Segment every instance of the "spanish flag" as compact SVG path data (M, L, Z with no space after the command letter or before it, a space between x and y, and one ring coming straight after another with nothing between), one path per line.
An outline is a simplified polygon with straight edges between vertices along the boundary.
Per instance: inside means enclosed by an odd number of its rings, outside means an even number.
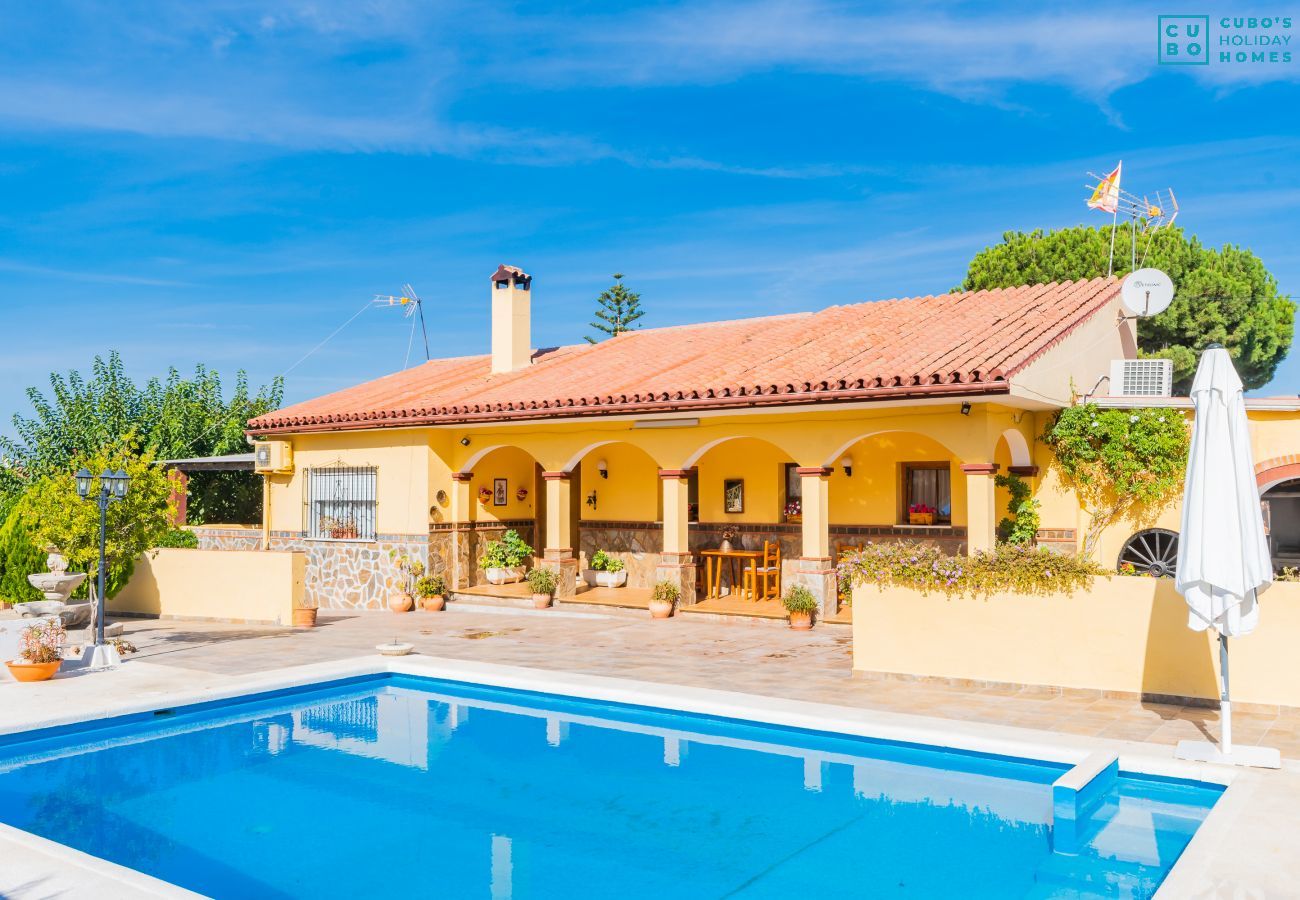
M1098 209L1108 213L1116 213L1118 208L1122 162L1121 160L1114 170L1097 184L1090 198L1087 202L1087 206L1092 209Z

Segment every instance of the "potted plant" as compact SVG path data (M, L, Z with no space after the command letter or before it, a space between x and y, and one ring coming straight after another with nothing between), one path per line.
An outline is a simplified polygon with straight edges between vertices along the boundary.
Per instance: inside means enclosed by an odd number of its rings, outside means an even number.
M433 612L441 611L445 605L445 579L440 575L425 575L417 580L415 584L415 593L420 599L423 610Z
M501 584L518 582L524 579L524 564L533 556L534 549L526 543L514 529L505 531L500 541L489 541L478 563L485 571L485 576L490 584Z
M808 630L812 628L813 622L813 614L818 606L817 600L809 589L803 585L793 585L786 593L783 598L783 604L788 611L790 628L796 630Z
M66 640L66 633L60 618L39 621L24 629L20 638L20 659L5 661L9 671L18 682L33 682L49 680L58 672L62 661L62 649Z
M292 626L296 628L311 628L315 626L317 621L318 609L314 606L296 606L292 609L291 616Z
M590 567L583 572L584 581L590 586L597 586L613 588L624 586L627 580L627 574L623 560L602 550L597 550L590 559Z
M411 611L415 605L415 587L417 582L425 572L424 563L390 549L390 556L399 572L398 589L390 596L388 604L391 611L402 613Z
M558 581L556 572L548 568L533 568L526 574L526 580L532 591L532 598L536 609L545 609L550 606Z
M783 510L785 522L790 523L802 523L801 499L796 498L787 502Z
M649 608L653 619L665 619L672 616L676 604L680 598L680 587L672 582L663 580L656 583L653 588Z
M909 505L908 510L909 524L914 525L933 525L936 511L934 507L921 503Z

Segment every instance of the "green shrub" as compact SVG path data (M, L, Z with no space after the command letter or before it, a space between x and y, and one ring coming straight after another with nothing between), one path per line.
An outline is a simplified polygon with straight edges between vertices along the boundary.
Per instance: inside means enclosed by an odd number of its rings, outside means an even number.
M603 550L597 550L592 556L590 562L590 569L597 571L604 571L614 573L624 570L625 564L623 560Z
M164 534L157 542L156 547L161 548L198 548L198 536L193 532L185 529L173 528Z
M11 603L21 603L44 599L43 595L29 584L27 575L47 571L46 554L33 542L22 518L22 503L13 505L0 528L0 598Z
M1010 515L999 522L998 529L999 538L1007 543L1016 544L1035 544L1040 523L1039 512L1039 501L1030 498L1031 488L1028 482L1014 474L1000 474L995 477L996 486L1009 489L1010 497L1007 509Z
M515 530L511 529L506 531L500 541L489 541L479 561L480 566L484 568L513 568L523 564L534 555L534 549L523 540Z
M554 570L547 568L534 568L527 572L525 579L534 594L554 594L558 581L557 575Z
M805 585L793 585L788 589L783 598L783 603L788 612L814 612L818 607L818 602L810 590Z
M652 599L657 602L676 604L680 598L680 589L678 585L670 581L662 580L654 584L652 591Z
M426 575L415 581L414 590L417 596L421 598L427 598L444 595L446 590L445 579L440 575Z
M841 578L847 585L868 584L913 588L925 594L935 590L948 596L986 597L995 593L1040 594L1067 593L1090 584L1094 576L1107 574L1085 556L1061 554L1023 544L1000 544L991 552L980 552L970 557L950 557L935 547L917 542L891 542L868 545L847 555L839 566Z

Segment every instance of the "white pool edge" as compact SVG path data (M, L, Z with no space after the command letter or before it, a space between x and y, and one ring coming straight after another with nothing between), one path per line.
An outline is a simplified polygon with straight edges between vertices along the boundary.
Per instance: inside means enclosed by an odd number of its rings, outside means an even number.
M1183 761L1156 755L1148 745L1003 726L701 688L470 661L413 655L402 657L366 656L232 677L214 687L160 691L141 697L105 703L72 713L39 717L0 726L2 736L208 702L216 702L358 677L399 674L648 707L954 750L1079 766L1101 749L1117 754L1122 771L1212 783L1228 787L1166 879L1166 883L1209 843L1197 840L1232 793L1231 784L1240 773L1229 767ZM14 851L34 851L84 875L86 881L108 880L96 897L140 896L190 898L201 896L178 886L0 823L0 860ZM49 873L50 877L67 876L67 869Z

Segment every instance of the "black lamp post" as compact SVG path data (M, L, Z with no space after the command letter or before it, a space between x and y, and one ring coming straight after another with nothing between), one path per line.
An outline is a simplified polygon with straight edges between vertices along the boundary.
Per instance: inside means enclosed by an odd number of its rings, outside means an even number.
M96 645L91 664L92 668L113 663L101 649L106 646L104 637L106 606L106 516L109 503L125 499L130 479L125 470L114 471L107 469L99 476L100 485L98 493L91 493L94 476L84 467L75 474L77 494L83 499L94 499L98 506L100 517L99 540L99 558L97 586L96 635Z

